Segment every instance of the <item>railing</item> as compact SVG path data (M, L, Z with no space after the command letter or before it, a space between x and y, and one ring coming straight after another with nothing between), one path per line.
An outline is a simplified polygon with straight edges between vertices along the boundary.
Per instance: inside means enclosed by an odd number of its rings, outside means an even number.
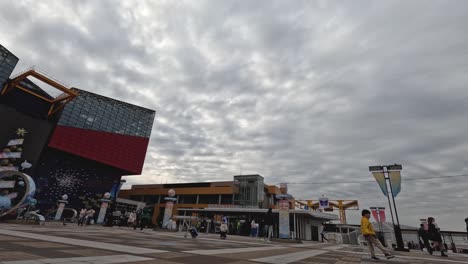
M42 69L34 65L21 71L15 74L10 78L13 79L14 79L20 76L29 71L33 71L38 73L57 83L58 83L65 87L69 89L72 88L70 87L72 86L67 83L57 79L53 75Z

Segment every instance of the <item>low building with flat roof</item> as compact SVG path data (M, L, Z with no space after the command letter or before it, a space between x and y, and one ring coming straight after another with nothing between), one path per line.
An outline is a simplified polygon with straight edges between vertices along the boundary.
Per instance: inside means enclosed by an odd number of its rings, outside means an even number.
M228 216L231 234L248 235L247 229L239 226L249 224L254 218L262 230L262 221L268 209L272 207L275 221L274 233L277 237L279 220L278 207L279 198L282 194L278 186L265 184L262 175L255 174L253 175L235 175L231 181L158 184L134 185L129 189L120 191L119 197L146 203L153 211L152 223L158 226L162 226L168 192L172 189L176 192L173 197L172 216L195 217L201 221L206 220L211 224L207 231L216 232L222 216ZM318 241L321 223L339 218L335 215L316 211L304 210L295 208L295 201L293 196L289 195L290 223L291 237L299 239Z

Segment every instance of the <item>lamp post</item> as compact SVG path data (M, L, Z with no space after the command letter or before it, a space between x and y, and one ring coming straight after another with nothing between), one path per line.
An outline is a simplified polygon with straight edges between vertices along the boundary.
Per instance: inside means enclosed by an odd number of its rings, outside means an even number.
M387 196L391 214L392 220L397 246L395 250L400 251L409 251L405 249L400 226L398 214L395 201L395 196L400 192L401 184L401 174L402 166L397 164L392 165L387 165L373 166L369 167L369 170L373 175L379 184L385 196ZM393 209L395 212L395 218L393 213ZM391 195L392 199L390 199L390 193ZM388 190L390 186L390 192ZM393 201L393 206L391 201L391 200Z

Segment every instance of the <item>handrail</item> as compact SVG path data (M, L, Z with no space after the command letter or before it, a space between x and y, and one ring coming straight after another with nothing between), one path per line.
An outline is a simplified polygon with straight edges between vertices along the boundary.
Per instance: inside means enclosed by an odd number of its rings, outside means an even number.
M51 74L48 72L34 65L21 71L13 75L10 79L14 79L22 75L27 72L32 71L36 72L48 78L49 79L54 81L69 89L72 88L71 85L56 78Z

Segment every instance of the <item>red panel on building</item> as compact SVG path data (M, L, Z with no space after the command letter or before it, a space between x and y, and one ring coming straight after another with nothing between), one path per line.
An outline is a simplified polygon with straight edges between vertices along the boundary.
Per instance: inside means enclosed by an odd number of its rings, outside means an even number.
M142 137L124 135L106 132L71 127L57 126L53 134L49 143L49 147L73 154L102 163L131 172L135 174L141 174L143 166L149 139Z

